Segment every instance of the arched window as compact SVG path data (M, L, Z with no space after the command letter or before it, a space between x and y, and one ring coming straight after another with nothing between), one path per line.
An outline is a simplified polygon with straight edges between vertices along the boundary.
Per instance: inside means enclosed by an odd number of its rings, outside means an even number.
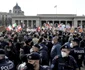
M16 11L15 12L16 14Z

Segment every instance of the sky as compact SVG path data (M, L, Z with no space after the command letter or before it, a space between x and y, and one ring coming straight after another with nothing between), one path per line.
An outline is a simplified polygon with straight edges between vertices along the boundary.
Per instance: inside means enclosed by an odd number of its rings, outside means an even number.
M81 15L85 15L85 8L84 10L85 4L84 5L85 1L85 0L0 0L0 12L9 12L10 9L11 11L16 4L17 2L18 4L25 13L25 15L30 15L45 14L74 14ZM54 6L55 6L57 5L57 6L55 9Z

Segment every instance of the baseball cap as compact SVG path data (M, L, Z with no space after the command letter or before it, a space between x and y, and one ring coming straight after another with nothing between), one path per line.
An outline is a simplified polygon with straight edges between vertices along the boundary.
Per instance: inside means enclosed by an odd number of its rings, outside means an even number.
M28 55L27 54L27 59L32 60L39 60L40 59L40 55L38 53L34 52L32 53Z
M33 46L37 48L40 49L40 45L36 44Z
M2 49L0 49L0 55L5 55L5 51Z
M74 38L72 41L79 43L79 39L78 38Z
M66 45L64 45L61 47L61 51L63 49L71 49L70 46Z

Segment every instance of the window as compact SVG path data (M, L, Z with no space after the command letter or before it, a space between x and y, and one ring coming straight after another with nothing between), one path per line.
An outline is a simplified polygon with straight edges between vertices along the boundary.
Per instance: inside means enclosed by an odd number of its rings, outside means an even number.
M33 20L33 28L36 28L36 20Z
M82 26L81 25L81 21L80 20L76 22L78 23L77 26L78 27Z
M28 20L28 26L31 27L31 20Z
M15 22L18 26L18 20L15 20Z
M16 11L15 12L16 14Z
M24 20L25 28L27 28L27 20Z

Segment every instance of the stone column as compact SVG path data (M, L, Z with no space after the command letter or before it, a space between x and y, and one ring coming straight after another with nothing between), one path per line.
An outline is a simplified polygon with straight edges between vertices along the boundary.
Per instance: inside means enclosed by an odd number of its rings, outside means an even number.
M74 19L73 24L74 22L74 27L77 27L78 23L77 24L77 19Z
M67 21L65 21L65 25L67 25Z
M15 20L12 20L12 24L16 23L15 22Z
M29 29L29 20L27 20L28 26Z
M19 20L19 25L21 25L21 21L20 23L21 20Z
M54 26L54 20L52 21L53 23Z
M41 25L39 20L36 20L36 27L42 26Z
M83 24L82 21L82 19L81 21L80 25L81 23L81 29Z
M74 21L72 19L72 26L74 26Z
M33 28L33 20L31 20L31 28Z
M21 25L23 28L24 21L25 20L21 20Z
M28 19L27 21L27 29L28 27Z
M61 24L61 21L59 19L59 24Z

